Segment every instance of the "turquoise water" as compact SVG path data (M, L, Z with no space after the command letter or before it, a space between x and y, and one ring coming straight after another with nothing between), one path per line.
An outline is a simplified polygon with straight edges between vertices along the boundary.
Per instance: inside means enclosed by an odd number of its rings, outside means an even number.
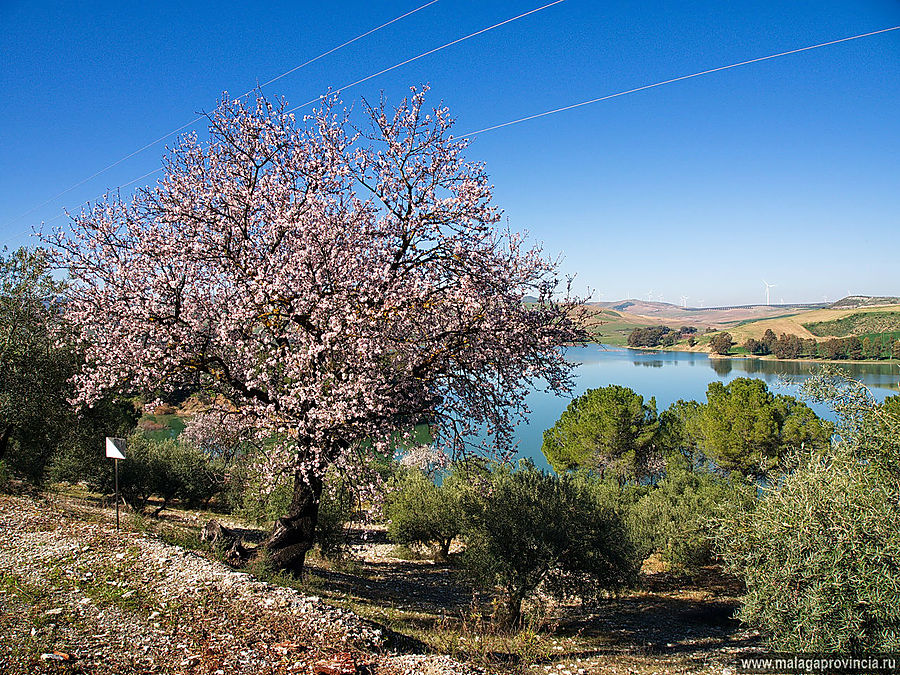
M614 384L630 387L646 399L656 397L657 408L660 412L678 399L704 401L708 384L716 380L727 382L739 377L753 377L765 380L770 389L778 393L797 395L797 384L807 378L821 366L813 362L784 362L753 359L731 359L711 358L703 353L638 351L600 345L567 349L567 357L577 364L574 397L589 389ZM517 427L518 456L531 458L539 467L550 468L541 452L542 432L553 425L570 401L569 397L558 397L542 392L533 392L527 400L531 411L528 422ZM880 401L888 395L900 393L900 361L871 364L841 364L842 368L867 385ZM812 406L823 417L834 418L826 406Z

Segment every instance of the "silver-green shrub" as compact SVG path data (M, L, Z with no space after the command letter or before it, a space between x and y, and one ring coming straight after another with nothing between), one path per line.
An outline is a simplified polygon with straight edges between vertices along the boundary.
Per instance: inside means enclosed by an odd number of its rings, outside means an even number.
M796 456L792 467L771 483L757 500L734 508L723 518L718 544L728 569L745 580L747 590L738 617L768 634L773 648L793 652L892 652L900 650L900 444L900 422L890 410L875 403L864 387L829 370L805 387L812 399L830 401L838 415L838 437L830 449Z

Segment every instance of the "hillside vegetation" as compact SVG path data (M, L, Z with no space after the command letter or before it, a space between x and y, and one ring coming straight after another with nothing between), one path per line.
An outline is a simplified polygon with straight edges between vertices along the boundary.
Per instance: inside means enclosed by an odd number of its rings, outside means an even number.
M867 307L881 307L900 304L900 298L893 296L863 296L855 295L846 297L834 303L831 307L835 309L853 309Z
M853 313L838 319L823 321L809 322L802 325L815 336L829 336L844 337L848 336L900 331L900 312L889 312L880 311L874 312Z
M628 315L612 309L595 309L591 307L585 319L585 326L593 339L599 343L621 346L625 346L628 342L629 335L636 329L641 329L660 323L659 319L635 315Z
M804 339L828 337L846 337L854 335L860 337L870 333L892 330L900 330L900 305L851 309L819 309L775 318L743 322L727 329L737 343L742 343L750 338L761 340L767 330L771 330L777 335L792 334ZM890 325L894 327L889 329L887 320L879 317L893 316L896 323ZM885 326L879 330L874 326ZM828 332L834 330L843 332Z
M630 300L617 303L590 303L585 306L584 324L596 342L624 346L629 345L629 337L636 330L661 327L679 331L684 326L697 326L699 335L697 346L689 345L686 339L676 340L679 349L704 350L708 341L700 337L704 332L713 330L728 331L736 344L742 344L749 339L761 340L768 329L776 334L794 335L801 339L858 337L881 338L893 340L900 334L900 303L897 298L885 297L851 296L828 307L794 305L737 307L733 308L683 308L667 303Z

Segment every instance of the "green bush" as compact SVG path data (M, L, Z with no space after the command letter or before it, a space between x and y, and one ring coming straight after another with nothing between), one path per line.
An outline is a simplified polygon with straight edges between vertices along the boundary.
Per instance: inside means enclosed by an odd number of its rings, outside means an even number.
M504 467L494 471L488 493L474 501L464 535L466 543L463 561L473 578L484 586L500 588L504 606L499 619L502 627L511 628L520 625L522 602L539 588L556 597L574 595L588 597L631 584L636 580L640 562L624 524L616 509L603 504L578 479L565 475L545 474L529 463L523 463L517 471Z
M712 561L714 553L713 540L715 529L715 517L719 509L730 500L737 498L738 493L732 481L706 470L692 468L685 459L675 456L669 459L666 476L635 505L629 517L629 524L635 533L635 539L643 543L646 553L656 553L676 570L691 571Z
M85 482L95 490L106 493L113 492L113 461L105 457L105 440L106 436L125 437L132 433L136 427L137 415L133 403L125 399L106 398L98 401L91 406L70 413L71 423L67 425L63 439L50 457L47 469L47 477L52 481Z
M205 506L222 491L224 484L224 465L208 456L193 445L170 439L155 441L138 432L127 438L126 459L119 461L119 487L123 500L137 512L144 512L151 498L158 497L161 501L154 515L158 515L172 500L177 499L192 507ZM50 474L57 480L84 480L94 489L108 494L114 491L113 462L103 457L98 449L96 458L87 458L78 452L64 453L54 465Z
M625 525L625 533L634 556L639 561L643 561L652 551L652 544L643 528L635 526L633 515L634 511L643 498L653 489L651 485L628 482L624 483L615 478L609 477L603 478L591 472L579 471L568 475L577 489L589 495L596 507L602 512L612 514Z
M896 484L885 483L877 470L842 451L830 457L809 457L751 508L737 510L726 519L719 542L729 570L744 578L747 589L739 615L742 620L769 633L775 649L793 652L832 652L861 653L869 651L893 652L900 649L900 605L897 601L900 578L900 494Z
M739 615L742 620L767 632L775 649L793 652L892 652L900 650L900 500L900 474L897 469L897 458L900 454L900 425L870 400L863 386L826 375L814 379L807 389L817 400L831 400L839 416L840 441L827 451L798 457L792 471L783 475L764 491L762 498L735 506L723 519L717 543L728 569L744 579L747 589Z
M413 469L399 473L389 486L384 509L389 522L388 535L397 544L435 546L435 559L447 561L452 541L460 535L465 517L463 502L465 482L457 472L448 476L439 485L421 471Z

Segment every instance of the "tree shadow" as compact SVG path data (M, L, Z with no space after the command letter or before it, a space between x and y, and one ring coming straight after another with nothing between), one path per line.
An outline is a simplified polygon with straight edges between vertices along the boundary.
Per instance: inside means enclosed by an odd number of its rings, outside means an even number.
M310 572L326 581L329 589L361 601L378 605L386 605L402 610L440 616L446 614L456 614L471 603L473 589L458 572L448 565L425 562L398 561L368 562L357 565L357 571L348 572L337 569L330 569L317 565L310 565Z

